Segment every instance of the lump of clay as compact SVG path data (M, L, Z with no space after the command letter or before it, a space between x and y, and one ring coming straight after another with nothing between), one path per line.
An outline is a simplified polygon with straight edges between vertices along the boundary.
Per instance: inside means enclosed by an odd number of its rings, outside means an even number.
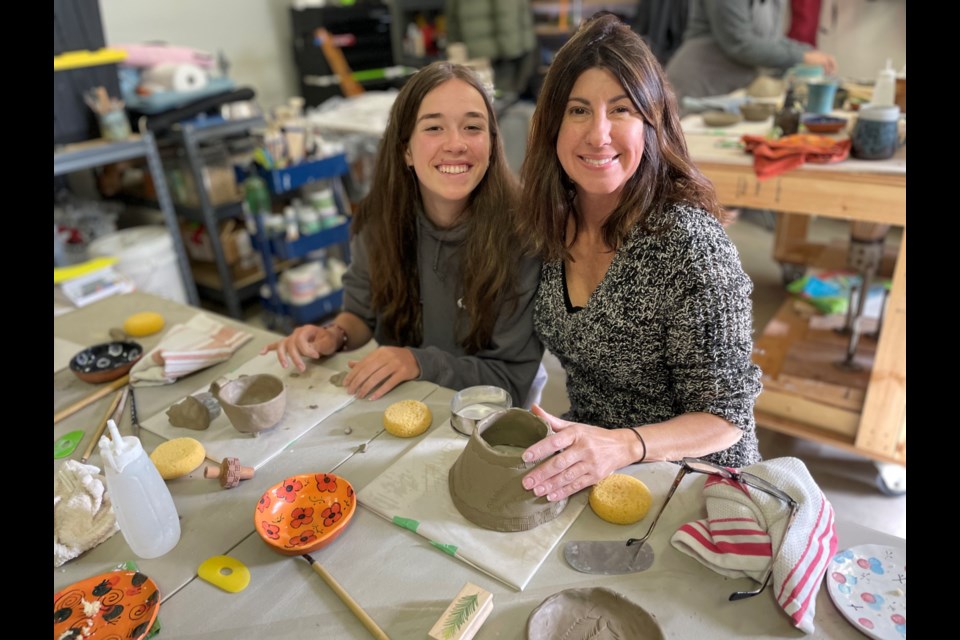
M780 96L783 91L783 85L781 81L769 76L760 75L748 86L746 92L748 96L755 98L772 98Z
M523 450L552 433L547 423L525 409L514 408L488 416L478 424L464 450L449 471L448 482L452 500L460 513L468 520L484 528L499 531L523 531L532 529L557 517L567 505L567 499L550 503L545 496L538 497L522 486L522 477L531 469L544 461L525 462L522 458Z
M204 430L208 428L213 420L221 413L221 408L215 397L210 393L205 392L192 396L187 396L183 401L170 407L166 413L171 424L176 427L186 428L196 430Z

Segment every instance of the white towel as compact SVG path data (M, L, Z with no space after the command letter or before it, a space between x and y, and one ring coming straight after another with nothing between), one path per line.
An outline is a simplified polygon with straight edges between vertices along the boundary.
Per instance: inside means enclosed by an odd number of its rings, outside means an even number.
M118 531L118 526L105 485L105 480L98 467L84 464L74 460L65 460L59 468L54 493L54 567L58 567L89 549L98 545Z
M762 579L772 555L783 538L790 511L785 502L765 492L714 476L708 476L704 484L707 518L684 524L672 537L671 542L676 548L721 574L733 578L748 576L758 581ZM799 509L773 570L772 580L775 599L797 627L806 633L813 633L816 597L830 560L837 548L833 508L811 476L803 462L795 458L776 458L742 469L766 480L799 502Z
M136 363L131 370L131 383L136 387L169 384L182 377L229 359L240 347L253 338L252 334L221 323L204 314L198 314L185 323L172 326L159 344Z

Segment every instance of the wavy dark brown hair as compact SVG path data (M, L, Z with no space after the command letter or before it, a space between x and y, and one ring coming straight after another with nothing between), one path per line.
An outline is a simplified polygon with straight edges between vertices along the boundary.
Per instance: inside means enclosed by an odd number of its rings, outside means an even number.
M674 95L655 56L639 36L613 14L600 14L584 23L557 53L546 75L531 122L526 155L521 172L523 187L521 228L545 261L569 257L566 235L568 217L572 215L578 229L580 223L574 203L575 191L557 156L556 145L571 89L582 73L593 68L607 69L619 81L644 120L644 151L638 170L624 186L619 203L603 226L604 240L615 252L636 224L655 234L669 228L673 222L669 212L674 203L688 203L699 206L722 221L724 214L717 202L713 185L695 166L689 157Z
M417 215L422 208L417 177L404 158L422 100L431 91L446 81L460 79L475 88L483 98L486 106L491 144L490 162L485 175L469 197L463 223L468 225L461 263L461 286L463 303L469 318L469 328L457 328L461 343L467 353L474 353L489 346L497 317L507 304L515 304L519 266L516 216L519 193L518 183L507 163L492 103L476 75L466 67L446 62L435 62L421 69L405 83L392 106L386 131L379 149L370 192L360 204L352 226L354 235L364 230L369 249L372 309L382 318L384 335L402 345L420 346L423 335L417 248L418 244Z

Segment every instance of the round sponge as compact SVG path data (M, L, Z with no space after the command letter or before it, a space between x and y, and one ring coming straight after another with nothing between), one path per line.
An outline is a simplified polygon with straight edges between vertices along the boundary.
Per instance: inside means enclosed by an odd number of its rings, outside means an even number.
M136 337L147 336L159 332L164 326L164 319L161 314L154 312L141 312L130 316L124 321L123 326L124 332L131 336Z
M589 496L589 504L598 517L608 522L616 524L633 524L644 518L650 508L652 501L652 496L650 490L641 480L625 474L612 474L593 487Z
M428 406L422 402L414 400L403 400L388 406L384 413L383 422L385 429L394 436L401 437L414 437L423 433L432 425L432 413Z
M199 441L189 437L182 437L173 439L163 443L156 447L149 457L160 472L161 477L165 480L175 479L186 475L201 465L205 457L205 449Z

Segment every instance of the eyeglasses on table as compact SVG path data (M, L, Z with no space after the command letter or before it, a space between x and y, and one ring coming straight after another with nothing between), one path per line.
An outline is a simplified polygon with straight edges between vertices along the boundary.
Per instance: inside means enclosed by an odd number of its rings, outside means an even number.
M645 535L640 538L631 538L626 542L627 546L638 544L642 545L648 540L663 512L685 475L689 473L699 473L716 476L762 491L786 503L790 512L784 532L759 588L749 591L736 591L730 595L729 600L734 601L745 599L759 594L766 588L770 581L775 563L778 559L799 508L799 503L786 493L762 478L753 474L727 468L720 465L696 458L684 457L680 464L680 469L663 503Z

